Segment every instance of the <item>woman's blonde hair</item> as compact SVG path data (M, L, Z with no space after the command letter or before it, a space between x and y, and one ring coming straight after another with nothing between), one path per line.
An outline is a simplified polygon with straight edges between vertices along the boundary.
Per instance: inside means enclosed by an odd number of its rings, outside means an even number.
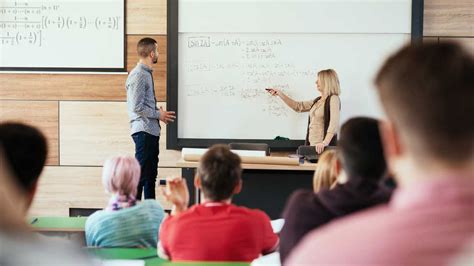
M318 79L322 88L323 92L328 96L333 95L340 95L340 85L339 81L338 76L335 70L331 69L327 69L318 72Z
M337 172L336 167L337 155L335 149L331 149L324 152L319 158L316 170L314 174L313 181L313 186L314 192L318 192L324 189L329 189L333 188L336 184L337 178Z

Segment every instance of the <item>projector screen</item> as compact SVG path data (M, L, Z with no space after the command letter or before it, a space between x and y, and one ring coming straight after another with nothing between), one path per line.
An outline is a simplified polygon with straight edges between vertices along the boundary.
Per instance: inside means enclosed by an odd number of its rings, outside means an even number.
M168 110L177 111L177 122L168 126L168 148L195 147L206 147L215 143L244 142L264 142L275 148L294 148L304 143L309 113L297 113L284 104L280 98L271 96L265 89L271 87L279 89L297 101L314 100L319 94L315 85L317 73L324 69L334 69L338 74L341 86L341 124L354 116L367 116L379 118L384 116L376 96L373 83L376 72L387 57L401 47L409 43L414 36L412 29L421 26L414 24L413 14L418 14L411 0L282 0L278 1L260 0L180 0L176 6L178 22L169 21L168 40ZM291 141L273 141L277 136L289 138Z
M1 0L0 5L0 71L31 71L118 72L124 72L126 68L125 58L125 0L68 0L44 1L25 0L21 1L11 0Z

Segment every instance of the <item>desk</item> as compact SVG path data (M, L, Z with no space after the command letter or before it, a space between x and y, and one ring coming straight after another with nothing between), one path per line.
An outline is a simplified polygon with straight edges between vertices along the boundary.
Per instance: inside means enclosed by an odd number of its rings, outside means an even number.
M181 263L177 262L170 262L157 257L157 250L154 248L147 248L143 249L137 248L86 248L87 253L88 253L95 257L105 260L119 259L122 260L144 260L146 266L195 266L199 265L208 266L249 266L249 263L234 262L230 263L226 262L185 262Z
M142 259L157 258L157 248L85 248L88 254L93 255L93 256L104 260L119 259Z
M243 172L242 178L243 180L243 188L240 194L234 196L233 203L250 208L257 208L264 211L273 219L281 218L281 214L287 199L291 193L297 189L302 188L312 189L312 179L317 165L313 163L305 163L298 166L280 165L250 164L242 164ZM182 168L182 175L185 179L190 189L191 204L199 203L199 192L194 186L193 180L198 163L181 160L176 163L177 167Z
M85 225L87 217L34 217L29 220L30 223L36 219L37 219L32 225L33 231L37 232L43 235L50 236L65 238L77 242L82 245L85 245Z

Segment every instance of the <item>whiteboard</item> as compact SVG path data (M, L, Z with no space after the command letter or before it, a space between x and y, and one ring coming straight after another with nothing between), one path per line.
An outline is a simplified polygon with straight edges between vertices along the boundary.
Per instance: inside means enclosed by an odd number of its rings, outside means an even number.
M291 140L304 140L306 133L308 113L297 113L284 104L282 100L267 93L264 88L277 87L296 101L311 100L320 95L315 84L319 70L333 68L338 73L341 85L341 124L355 116L367 116L381 118L384 114L376 96L373 81L378 69L387 57L412 39L413 20L412 16L414 3L409 0L204 0L179 0L176 7L179 11L176 26L169 17L168 23L174 31L168 31L168 59L170 63L168 74L168 108L177 108L177 123L168 125L168 142L180 143L184 146L205 146L216 142L253 141L270 143L277 136L287 137Z
M74 71L125 71L125 43L124 12L125 0L66 0L46 1L24 0L20 1L10 0L1 0L0 5L0 70L42 70L63 71L67 70Z
M406 0L179 0L179 18L178 29L179 33L188 32L211 32L218 33L240 32L273 33L277 32L288 33L410 33L411 21L411 0Z
M333 67L339 74L341 86L341 123L354 116L363 115L381 117L383 114L376 98L373 82L374 75L386 57L392 52L409 41L411 36L404 34L221 34L194 34L187 33L179 35L179 64L180 68L178 98L179 119L178 124L178 137L184 138L272 139L279 135L293 139L305 139L308 113L297 113L285 105L279 97L274 97L264 90L268 87L276 87L295 100L310 100L319 96L315 84L317 71Z

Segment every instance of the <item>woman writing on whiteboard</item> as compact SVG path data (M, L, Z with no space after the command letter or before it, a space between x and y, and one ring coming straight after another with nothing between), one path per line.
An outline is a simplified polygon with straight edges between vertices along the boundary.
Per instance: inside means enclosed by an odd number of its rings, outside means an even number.
M321 94L321 96L309 101L295 101L277 89L273 88L266 89L274 96L279 96L283 101L286 104L296 112L309 112L308 126L305 145L315 146L316 150L319 154L323 152L325 147L329 145L336 145L337 136L336 134L339 126L340 106L340 101L339 97L340 91L340 87L337 73L332 69L318 71L316 85L317 89Z

